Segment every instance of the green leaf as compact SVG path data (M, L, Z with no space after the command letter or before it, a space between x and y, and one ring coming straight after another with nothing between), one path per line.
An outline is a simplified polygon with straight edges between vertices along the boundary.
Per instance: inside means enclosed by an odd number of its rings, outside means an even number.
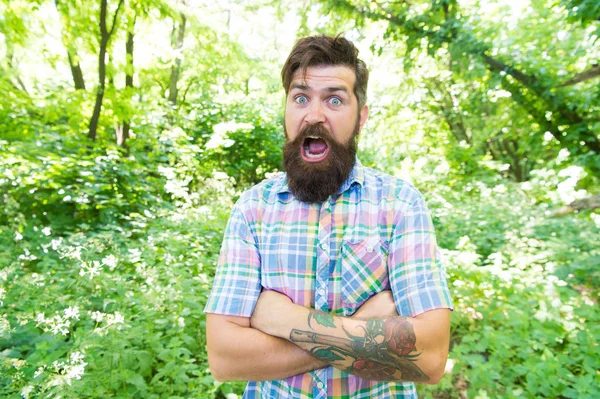
M309 327L313 328L311 324L311 320L314 319L316 323L322 326L326 327L335 328L334 318L333 315L324 313L311 312L309 316L308 321Z
M333 351L334 350L321 348L316 350L312 351L312 354L322 360L329 363L341 360L344 358L340 356Z

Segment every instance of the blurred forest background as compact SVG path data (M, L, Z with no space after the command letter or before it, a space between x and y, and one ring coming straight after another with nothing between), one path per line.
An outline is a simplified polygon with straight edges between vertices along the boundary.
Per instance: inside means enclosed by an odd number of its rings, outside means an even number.
M444 254L456 307L452 321L452 340L447 373L439 386L418 386L422 398L600 398L600 208L600 3L596 0L280 0L0 0L0 398L233 398L242 393L244 383L215 383L207 367L202 310L209 292L224 226L233 203L243 190L281 168L283 92L278 74L297 36L341 33L355 41L371 70L370 97L371 116L360 142L360 159L365 164L412 181L428 199Z

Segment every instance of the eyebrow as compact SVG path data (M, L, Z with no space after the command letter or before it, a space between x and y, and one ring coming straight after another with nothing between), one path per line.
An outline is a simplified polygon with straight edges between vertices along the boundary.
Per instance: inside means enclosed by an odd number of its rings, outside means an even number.
M324 89L325 91L331 93L336 92L340 92L349 93L348 89L344 86L331 86L333 87L328 87ZM290 91L296 89L304 91L307 91L311 89L308 85L299 83L293 83L291 86Z

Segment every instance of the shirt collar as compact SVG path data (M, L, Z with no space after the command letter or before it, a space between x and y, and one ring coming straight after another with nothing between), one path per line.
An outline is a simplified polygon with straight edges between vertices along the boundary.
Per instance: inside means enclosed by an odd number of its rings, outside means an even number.
M355 182L361 186L362 186L364 182L364 168L362 164L358 158L355 159L355 164L348 178L342 185L338 191L338 195L349 189ZM277 189L277 194L287 193L291 192L288 186L287 179L287 175L284 175L284 178L280 180L280 183Z

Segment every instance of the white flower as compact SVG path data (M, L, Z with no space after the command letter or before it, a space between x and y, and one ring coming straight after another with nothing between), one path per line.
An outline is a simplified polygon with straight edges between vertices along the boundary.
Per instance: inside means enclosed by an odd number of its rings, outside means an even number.
M79 203L83 204L90 203L88 196L84 195L82 195L76 198L75 199L76 202Z
M113 254L110 255L102 259L102 264L109 267L110 271L112 271L116 268L118 260Z
M79 246L75 248L75 250L68 254L68 256L74 259L82 260L81 259L81 252L83 248L80 246Z
M83 362L83 355L79 352L75 352L71 355L71 359L68 363L61 361L56 361L52 363L55 374L49 383L50 386L72 385L71 384L72 379L79 380L84 373L84 369L87 363Z
M107 315L103 313L98 311L95 311L91 313L91 319L99 323L102 322L103 318Z
M167 253L164 258L166 264L168 265L175 261L175 258L172 254L168 253Z
M107 317L107 326L109 326L115 324L123 324L124 322L124 318L119 312L115 312L114 315L108 314Z
M65 379L67 384L70 385L72 379L79 380L80 380L84 372L84 369L87 364L82 362L82 363L75 365L67 367Z
M185 326L185 321L183 317L179 317L178 320L178 325L180 328L184 328Z
M3 299L5 297L6 291L3 287L0 287L0 299Z
M22 359L12 358L7 358L6 360L8 364L15 368L16 370L20 370L21 368L27 364L27 362L26 361ZM16 374L22 374L22 372L20 372Z
M224 180L229 178L229 177L226 173L218 171L213 171L213 177L218 180Z
M46 321L44 313L40 313L36 314L36 322L38 326L41 324L45 323Z
M78 352L73 352L70 357L70 362L73 364L78 363L82 363L84 358L84 354L81 352L76 351Z
M22 260L33 261L31 260L36 260L37 258L35 255L31 254L27 248L23 248L24 254L19 255L19 257L18 258Z
M46 236L50 236L51 234L51 229L50 227L46 227L41 230L42 234L44 234Z
M72 307L68 307L64 312L66 318L75 319L79 320L79 308L76 306Z
M54 361L52 364L53 369L54 367L54 372L58 373L65 365L65 363L61 361Z
M56 314L53 319L47 319L46 321L48 325L49 329L54 335L58 335L59 333L66 336L69 332L69 328L71 324L68 319L62 319L62 317Z
M128 251L130 254L130 261L131 263L135 263L140 262L141 258L141 254L142 254L140 249L135 248L133 249L128 249Z
M23 239L23 235L18 232L15 233L15 237L14 239L15 241L19 241Z
M29 385L22 389L21 393L20 393L23 398L25 399L29 399L29 395L30 393L34 388L33 386Z
M102 269L100 262L96 261L92 261L94 262L82 262L81 267L81 271L80 269L79 275L83 277L87 274L89 274L89 279L91 280L95 277L93 276L99 275Z
M3 316L1 317L0 318L0 336L1 336L5 333L10 331L10 324L8 320Z
M50 244L53 250L55 251L58 249L62 242L62 237L61 237L57 239L52 239Z

